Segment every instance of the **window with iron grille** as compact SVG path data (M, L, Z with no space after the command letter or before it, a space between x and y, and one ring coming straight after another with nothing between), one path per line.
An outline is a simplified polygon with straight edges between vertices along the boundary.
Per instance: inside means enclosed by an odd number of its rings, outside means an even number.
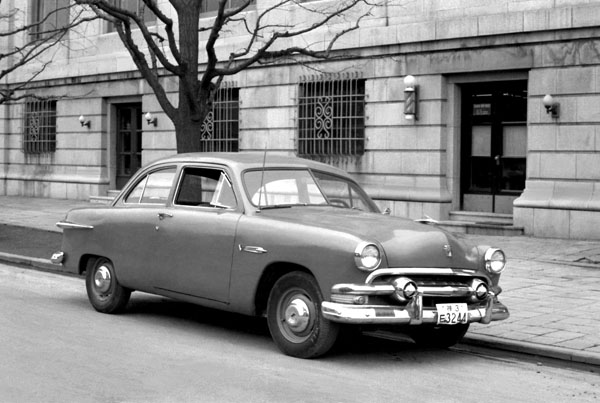
M219 5L219 0L203 0L201 7L201 13L206 14L213 15L217 12ZM225 8L226 10L235 8L239 7L244 4L247 0L227 0L226 6ZM257 1L253 0L249 7L253 7Z
M69 12L70 0L33 0L31 4L31 23L34 24L31 34L37 39L45 38L53 35L55 30L66 27L69 23L70 11Z
M148 26L155 25L157 20L156 16L146 5L143 0L110 0L111 5L128 11L142 17L144 22ZM108 32L112 32L116 31L114 24L110 23L108 25Z
M299 88L298 141L298 155L310 157L335 156L355 156L364 154L365 106L365 79L346 79L344 80L323 80L301 83Z
M239 88L220 88L216 95L212 109L205 119L201 129L201 152L235 152L239 151Z
M50 153L56 151L56 100L34 100L25 102L23 120L24 118L23 151L26 153L33 154Z

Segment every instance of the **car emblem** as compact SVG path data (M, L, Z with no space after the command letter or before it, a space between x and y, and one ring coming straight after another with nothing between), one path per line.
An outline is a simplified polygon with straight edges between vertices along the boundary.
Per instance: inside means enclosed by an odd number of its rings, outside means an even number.
M446 255L448 258L452 257L452 250L451 245L447 244L443 246L443 250L445 251Z

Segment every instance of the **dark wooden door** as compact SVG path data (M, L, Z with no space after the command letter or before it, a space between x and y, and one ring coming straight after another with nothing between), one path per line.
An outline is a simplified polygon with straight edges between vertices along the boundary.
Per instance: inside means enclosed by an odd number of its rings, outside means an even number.
M116 152L117 169L116 176L116 183L117 189L121 189L133 175L141 166L142 138L142 108L141 103L134 103L132 104L121 104L116 107L117 124L116 143L117 147Z
M471 84L463 87L461 175L462 210L512 214L512 202L521 194L525 186L527 143L527 81L514 81Z

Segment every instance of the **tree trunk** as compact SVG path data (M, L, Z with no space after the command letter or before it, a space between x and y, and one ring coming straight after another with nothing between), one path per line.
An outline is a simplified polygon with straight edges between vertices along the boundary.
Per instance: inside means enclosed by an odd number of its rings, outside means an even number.
M196 152L200 151L201 131L202 123L185 117L183 119L179 119L175 124L177 151L178 154L183 153Z

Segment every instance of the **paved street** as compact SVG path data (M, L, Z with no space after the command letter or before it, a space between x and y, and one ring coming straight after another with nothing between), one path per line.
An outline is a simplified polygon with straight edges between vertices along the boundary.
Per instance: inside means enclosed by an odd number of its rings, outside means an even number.
M504 290L500 298L510 309L511 315L509 319L487 325L473 324L467 334L465 342L490 346L600 366L600 248L600 242L595 241L464 235L459 235L469 242L497 246L505 250L509 259L509 264L501 279L501 285ZM59 231L54 224L64 217L65 212L72 207L90 206L88 202L0 196L0 223ZM17 261L52 270L56 269L45 259L34 259L12 255L9 251L0 250L0 259L7 261Z
M93 310L87 300L83 281L79 278L62 276L0 264L0 329L0 354L3 364L0 368L0 401L10 403L43 402L387 402L399 400L398 393L423 402L499 402L597 401L600 397L598 375L590 372L464 352L459 350L423 350L408 342L390 342L369 337L355 338L352 345L317 360L296 359L281 354L270 339L265 320L224 313L136 292L126 312L120 315L105 315Z

